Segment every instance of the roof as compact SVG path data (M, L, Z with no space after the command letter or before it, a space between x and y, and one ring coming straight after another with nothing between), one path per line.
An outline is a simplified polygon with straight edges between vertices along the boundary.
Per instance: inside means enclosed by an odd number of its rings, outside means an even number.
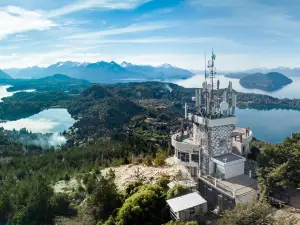
M227 153L229 154L226 154L218 156L213 157L213 161L217 163L228 164L234 164L240 162L242 162L246 160L244 157L231 153ZM217 161L219 162L216 162Z
M178 197L171 199L167 200L168 205L170 206L173 211L173 212L177 212L194 207L208 202L203 198L196 192L194 192L192 193Z

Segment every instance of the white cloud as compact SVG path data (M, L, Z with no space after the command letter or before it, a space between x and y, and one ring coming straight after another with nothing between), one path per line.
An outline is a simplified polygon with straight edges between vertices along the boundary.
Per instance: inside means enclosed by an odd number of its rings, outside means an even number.
M126 27L111 29L109 29L97 32L92 32L76 34L66 37L64 38L67 39L81 39L88 38L90 39L102 37L109 36L124 34L141 32L157 30L169 27L174 25L166 23L155 23L151 24L134 24Z
M1 8L0 15L1 20L0 21L0 39L2 39L8 35L18 33L20 33L31 30L43 30L48 29L56 25L53 21L43 18L43 16L38 12L25 10L18 7L12 6L6 6L8 7Z
M123 10L127 10L135 8L141 5L151 1L152 0L89 0L83 1L85 0L80 0L78 1L56 10L49 12L48 17L53 17L65 15L71 13L78 11L95 8L109 10L119 10L117 9Z

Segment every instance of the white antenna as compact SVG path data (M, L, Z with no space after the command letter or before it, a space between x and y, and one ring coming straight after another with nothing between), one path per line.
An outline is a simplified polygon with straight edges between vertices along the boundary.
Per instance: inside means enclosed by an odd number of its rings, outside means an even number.
M187 103L185 103L185 119L187 119Z

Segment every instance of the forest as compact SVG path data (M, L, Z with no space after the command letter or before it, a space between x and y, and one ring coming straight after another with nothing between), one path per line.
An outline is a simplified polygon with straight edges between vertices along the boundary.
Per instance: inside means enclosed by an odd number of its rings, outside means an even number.
M59 92L49 92L19 93L4 99L0 106L2 115L9 115L8 111L22 103L29 108L20 108L20 112L32 113L51 106L66 107L70 113L77 121L70 131L63 133L70 140L60 149L42 149L37 147L25 145L8 137L4 131L0 129L0 146L1 150L0 175L0 224L32 225L45 224L66 224L107 225L144 224L192 225L196 222L171 222L165 200L189 192L182 187L168 190L166 186L169 177L162 177L159 182L151 185L145 185L142 181L131 184L121 192L116 189L113 170L105 176L100 173L103 168L133 163L133 156L137 156L141 159L139 163L151 166L160 166L164 164L164 159L172 153L170 145L170 132L180 129L183 111L182 103L190 100L194 90L184 89L177 85L152 82L141 83L120 84L112 85L94 85L77 95ZM262 145L258 142L252 144L260 148L261 153L257 160L259 165L258 178L262 202L269 195L276 191L299 187L299 175L300 137L295 135L276 145ZM245 208L237 207L233 211L225 212L219 224L248 224L240 222L250 220L267 220L266 224L270 224L267 216L271 209L264 205L256 205L252 203ZM59 193L55 191L55 184L60 181L70 182L74 179L80 185L69 193ZM232 214L238 211L253 210L253 204L257 212L246 217L237 217L232 221ZM243 101L255 100L257 96L250 95L240 95ZM8 118L18 118L17 111ZM34 105L31 112L30 105Z

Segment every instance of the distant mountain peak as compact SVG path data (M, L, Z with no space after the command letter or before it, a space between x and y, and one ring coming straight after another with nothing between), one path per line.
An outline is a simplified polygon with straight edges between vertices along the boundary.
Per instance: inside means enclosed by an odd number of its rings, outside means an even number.
M176 68L175 67L167 63L161 65L158 67L166 69L172 68Z
M123 61L120 65L123 67L133 66L134 65L125 61Z
M63 61L65 62L59 61L61 62L58 62L55 64L48 66L51 67L77 67L84 66L88 63L85 62L83 63L72 61Z

